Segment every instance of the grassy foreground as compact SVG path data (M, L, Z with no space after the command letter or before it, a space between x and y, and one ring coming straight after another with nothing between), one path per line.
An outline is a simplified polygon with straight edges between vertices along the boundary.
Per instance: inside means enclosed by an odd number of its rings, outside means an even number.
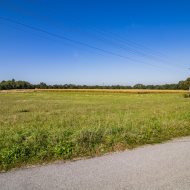
M0 93L0 170L7 170L12 168L30 164L42 163L60 159L63 160L71 159L80 157L100 155L112 151L122 150L128 148L132 148L140 145L156 143L176 137L190 135L190 99L184 98L182 94L130 94L91 92L48 92L31 92L19 93L13 92L9 94Z

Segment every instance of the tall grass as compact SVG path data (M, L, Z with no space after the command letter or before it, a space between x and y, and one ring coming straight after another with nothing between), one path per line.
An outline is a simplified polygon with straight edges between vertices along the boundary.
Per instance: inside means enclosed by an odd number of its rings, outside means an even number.
M101 155L108 152L133 148L140 145L158 143L172 138L186 135L190 135L190 113L189 111L190 103L189 99L184 98L182 94L121 94L94 92L69 92L65 93L55 92L31 92L29 93L22 93L0 94L0 170L5 170L30 164L42 163L57 160L65 160L83 157Z

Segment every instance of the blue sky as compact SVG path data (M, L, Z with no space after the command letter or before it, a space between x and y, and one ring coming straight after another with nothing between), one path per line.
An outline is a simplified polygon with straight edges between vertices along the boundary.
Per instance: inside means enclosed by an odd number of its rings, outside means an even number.
M78 0L0 0L0 80L6 80L14 78L17 80L26 80L33 83L45 82L49 84L63 84L67 83L95 85L96 84L100 85L104 84L109 85L113 84L132 85L136 83L153 84L174 83L187 78L190 74L190 52L190 1L186 0ZM75 42L63 39L66 38ZM30 27L36 27L32 30ZM5 20L6 19L11 19L11 21Z

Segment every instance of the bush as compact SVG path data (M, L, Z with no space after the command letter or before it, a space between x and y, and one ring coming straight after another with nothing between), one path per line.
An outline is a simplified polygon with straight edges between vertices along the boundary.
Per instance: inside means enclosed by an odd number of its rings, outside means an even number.
M190 93L186 94L184 94L184 98L190 98Z

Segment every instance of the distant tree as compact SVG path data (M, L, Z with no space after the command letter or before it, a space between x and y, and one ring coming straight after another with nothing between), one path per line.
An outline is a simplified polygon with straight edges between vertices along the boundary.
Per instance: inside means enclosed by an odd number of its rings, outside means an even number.
M145 89L147 87L145 85L141 84L137 84L132 87L135 89Z
M28 82L24 81L15 81L13 78L12 80L4 81L3 80L0 84L0 90L4 90L17 89L29 89L34 88L33 85Z
M189 89L190 83L190 78L188 78L184 81L179 81L179 83L177 84L173 84L155 85L149 85L137 84L132 87L132 86L113 85L108 86L104 85L90 85L92 86L86 85L77 85L71 84L57 85L59 84L51 85L47 85L46 83L42 82L39 84L35 85L25 81L16 81L15 79L4 81L6 80L1 81L0 84L0 90L19 89L29 89L36 88L45 89L49 88L60 89L182 89L186 90Z
M36 85L37 88L42 89L47 89L48 87L46 83L42 82L39 83L41 84Z
M185 90L189 89L190 85L190 78L188 78L184 81L180 81L178 84L178 88L180 89L184 89Z

